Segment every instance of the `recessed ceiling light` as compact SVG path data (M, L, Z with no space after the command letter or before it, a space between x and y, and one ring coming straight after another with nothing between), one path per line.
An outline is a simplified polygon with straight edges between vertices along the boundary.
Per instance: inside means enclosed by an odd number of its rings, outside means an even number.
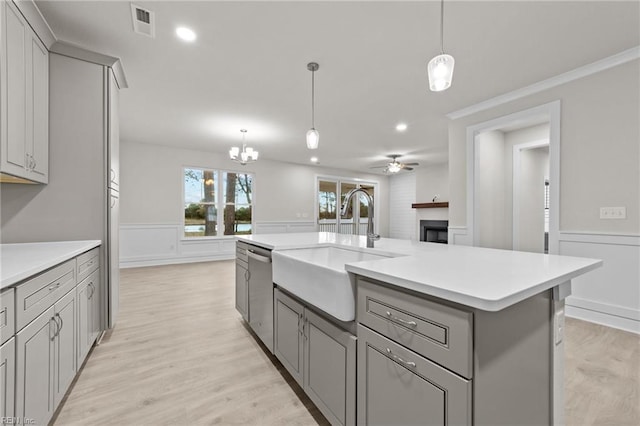
M318 163L319 161L318 157L314 157L316 156L312 157L311 156L310 161L313 163Z
M176 28L176 35L181 39L185 41L190 42L194 41L196 39L196 35L195 32L188 28L184 27L180 27Z
M400 123L396 125L396 130L400 132L402 132L406 130L408 126L407 125L406 123Z

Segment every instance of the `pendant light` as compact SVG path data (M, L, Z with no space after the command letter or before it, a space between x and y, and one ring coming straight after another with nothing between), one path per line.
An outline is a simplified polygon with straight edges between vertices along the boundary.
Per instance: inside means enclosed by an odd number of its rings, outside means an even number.
M428 69L429 82L430 90L436 92L445 90L451 86L455 60L452 56L444 53L443 35L444 33L444 0L441 0L440 33L441 49L441 53L430 60L427 67Z
M312 72L312 86L311 109L312 125L311 129L307 131L306 136L306 143L308 149L317 149L319 142L319 134L315 127L314 117L315 113L315 73L319 68L318 63L312 62L307 64L307 69Z
M259 153L252 148L246 146L245 138L247 131L246 129L241 129L242 135L242 150L238 147L232 147L229 152L230 159L243 165L257 161Z

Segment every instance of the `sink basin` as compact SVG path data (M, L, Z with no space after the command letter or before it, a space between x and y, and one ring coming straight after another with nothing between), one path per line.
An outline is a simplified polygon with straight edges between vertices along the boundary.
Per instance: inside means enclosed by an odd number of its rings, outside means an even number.
M355 279L345 271L345 264L362 261L383 259L389 256L328 246L311 248L277 251L272 252L273 278L274 283L312 305L342 321L351 321L355 319Z

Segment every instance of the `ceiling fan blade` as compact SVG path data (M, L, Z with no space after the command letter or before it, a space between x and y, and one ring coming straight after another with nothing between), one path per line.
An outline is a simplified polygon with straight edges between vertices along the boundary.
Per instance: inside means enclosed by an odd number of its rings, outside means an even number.
M402 170L410 171L415 170L411 167L407 167L405 166Z
M412 162L414 163L404 163L405 166L417 166L420 164L416 162Z
M370 167L371 169L382 168L386 168L389 166L387 165L381 165L377 166L374 166Z

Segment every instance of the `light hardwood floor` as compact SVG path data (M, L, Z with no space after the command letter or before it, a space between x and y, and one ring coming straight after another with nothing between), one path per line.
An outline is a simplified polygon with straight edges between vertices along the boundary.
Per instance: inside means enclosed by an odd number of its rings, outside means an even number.
M234 261L215 262L121 270L121 309L116 328L94 349L54 420L54 425L155 425L326 425L326 421L282 367L257 341L242 321L234 306ZM640 339L637 335L567 318L566 411L567 425L640 425Z

